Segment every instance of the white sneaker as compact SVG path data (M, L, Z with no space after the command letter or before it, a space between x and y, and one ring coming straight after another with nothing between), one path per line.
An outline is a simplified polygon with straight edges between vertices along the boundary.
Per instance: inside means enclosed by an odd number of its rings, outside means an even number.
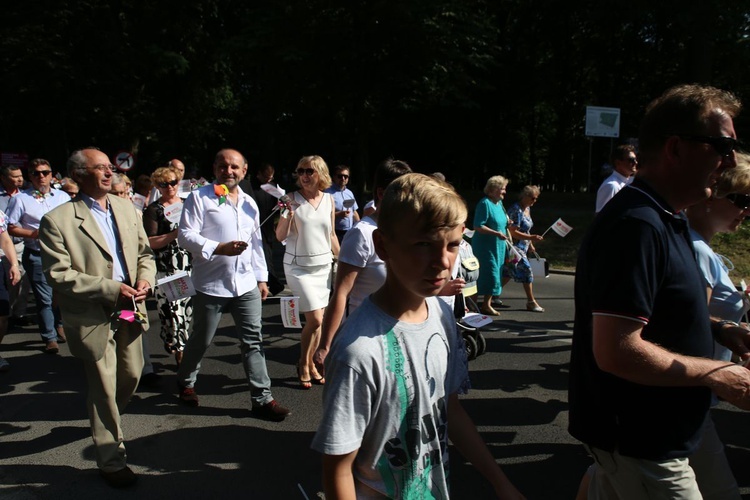
M5 358L0 357L0 372L5 372L9 370L10 369L10 365L7 360L3 359Z

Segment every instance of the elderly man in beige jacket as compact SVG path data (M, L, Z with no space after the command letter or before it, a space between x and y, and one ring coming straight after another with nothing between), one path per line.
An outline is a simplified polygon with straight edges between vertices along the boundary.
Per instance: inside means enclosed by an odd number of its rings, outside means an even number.
M89 390L87 402L98 467L103 478L113 487L126 487L135 483L138 477L127 467L120 414L136 390L143 363L140 335L148 329L144 300L155 283L155 263L146 234L129 201L109 194L113 167L105 154L93 147L73 152L68 161L68 174L79 184L80 194L75 200L62 205L48 213L41 222L40 239L44 272L61 310L63 324L72 354L83 361Z

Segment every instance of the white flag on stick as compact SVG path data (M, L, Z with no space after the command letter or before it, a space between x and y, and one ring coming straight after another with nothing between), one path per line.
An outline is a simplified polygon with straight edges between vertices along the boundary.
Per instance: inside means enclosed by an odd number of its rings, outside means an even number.
M558 220L543 234L545 234L551 229L560 236L564 237L574 229L567 224L559 217Z
M276 198L279 198L285 194L285 190L277 185L269 184L271 183L267 183L260 186L261 189L267 193L270 194Z

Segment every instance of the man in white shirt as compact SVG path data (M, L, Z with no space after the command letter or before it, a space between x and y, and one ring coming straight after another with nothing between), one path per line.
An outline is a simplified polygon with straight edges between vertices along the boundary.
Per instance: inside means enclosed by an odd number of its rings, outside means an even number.
M10 325L28 326L36 323L33 318L25 316L27 308L27 300L30 289L30 283L24 269L20 266L21 280L14 285L7 283L10 303ZM5 165L0 170L0 210L7 215L8 205L11 199L21 193L25 182L21 167L14 165ZM24 246L22 238L12 238L19 260L23 254ZM10 271L11 261L5 257L1 250L3 264L7 275Z
M624 144L616 147L612 155L612 162L614 166L612 174L602 183L597 192L596 207L595 212L599 213L606 204L610 200L624 187L631 182L636 171L638 163L634 147L630 145Z
M44 278L39 240L39 227L41 219L53 209L70 200L69 194L51 187L52 171L49 161L42 159L30 160L28 171L32 187L12 198L8 205L8 231L11 236L24 238L24 250L22 256L22 264L30 281L36 301L38 322L42 339L45 343L45 353L56 354L59 350L58 344L66 341L58 308L52 306L52 289Z
M203 355L212 341L223 312L231 312L237 329L243 365L250 385L253 415L272 421L282 421L291 412L273 400L262 343L261 324L261 303L268 295L268 273L262 247L259 212L256 202L238 186L247 173L247 161L237 150L225 149L216 154L213 169L216 182L193 191L184 204L178 234L178 243L193 255L192 280L197 293L194 299L194 327L177 374L181 401L190 406L198 406L199 402L194 388Z
M335 232L340 243L342 242L345 235L360 219L357 210L359 208L353 193L347 186L349 182L350 174L350 170L348 166L344 165L338 165L334 170L334 175L332 176L333 184L324 191L333 196L335 207Z

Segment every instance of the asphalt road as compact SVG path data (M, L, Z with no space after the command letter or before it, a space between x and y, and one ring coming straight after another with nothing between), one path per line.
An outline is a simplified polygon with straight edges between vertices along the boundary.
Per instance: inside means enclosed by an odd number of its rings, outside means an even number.
M320 457L308 448L320 417L321 386L305 392L297 387L294 365L298 354L299 332L282 328L276 299L271 298L264 307L266 352L275 397L294 412L284 423L272 423L254 419L248 411L249 399L230 317L225 317L205 360L196 387L202 406L193 409L179 405L175 395L174 361L162 351L157 322L147 334L154 364L162 376L158 387L140 389L123 418L130 466L141 476L137 487L124 491L111 490L97 475L85 406L85 384L80 364L63 345L59 357L40 353L42 343L32 327L7 335L0 352L12 365L12 371L0 375L0 499L97 499L101 498L182 499L204 498L285 499L317 498L320 487ZM521 285L511 284L504 292L505 305L491 332L485 332L489 352L470 363L473 390L462 401L498 462L529 499L573 499L580 477L590 463L581 446L567 434L567 375L572 323L572 276L555 274L534 284L539 303L548 310L543 314L527 313ZM747 415L722 404L713 414L745 498L750 498L750 436ZM452 449L451 482L454 499L493 498L481 476Z

